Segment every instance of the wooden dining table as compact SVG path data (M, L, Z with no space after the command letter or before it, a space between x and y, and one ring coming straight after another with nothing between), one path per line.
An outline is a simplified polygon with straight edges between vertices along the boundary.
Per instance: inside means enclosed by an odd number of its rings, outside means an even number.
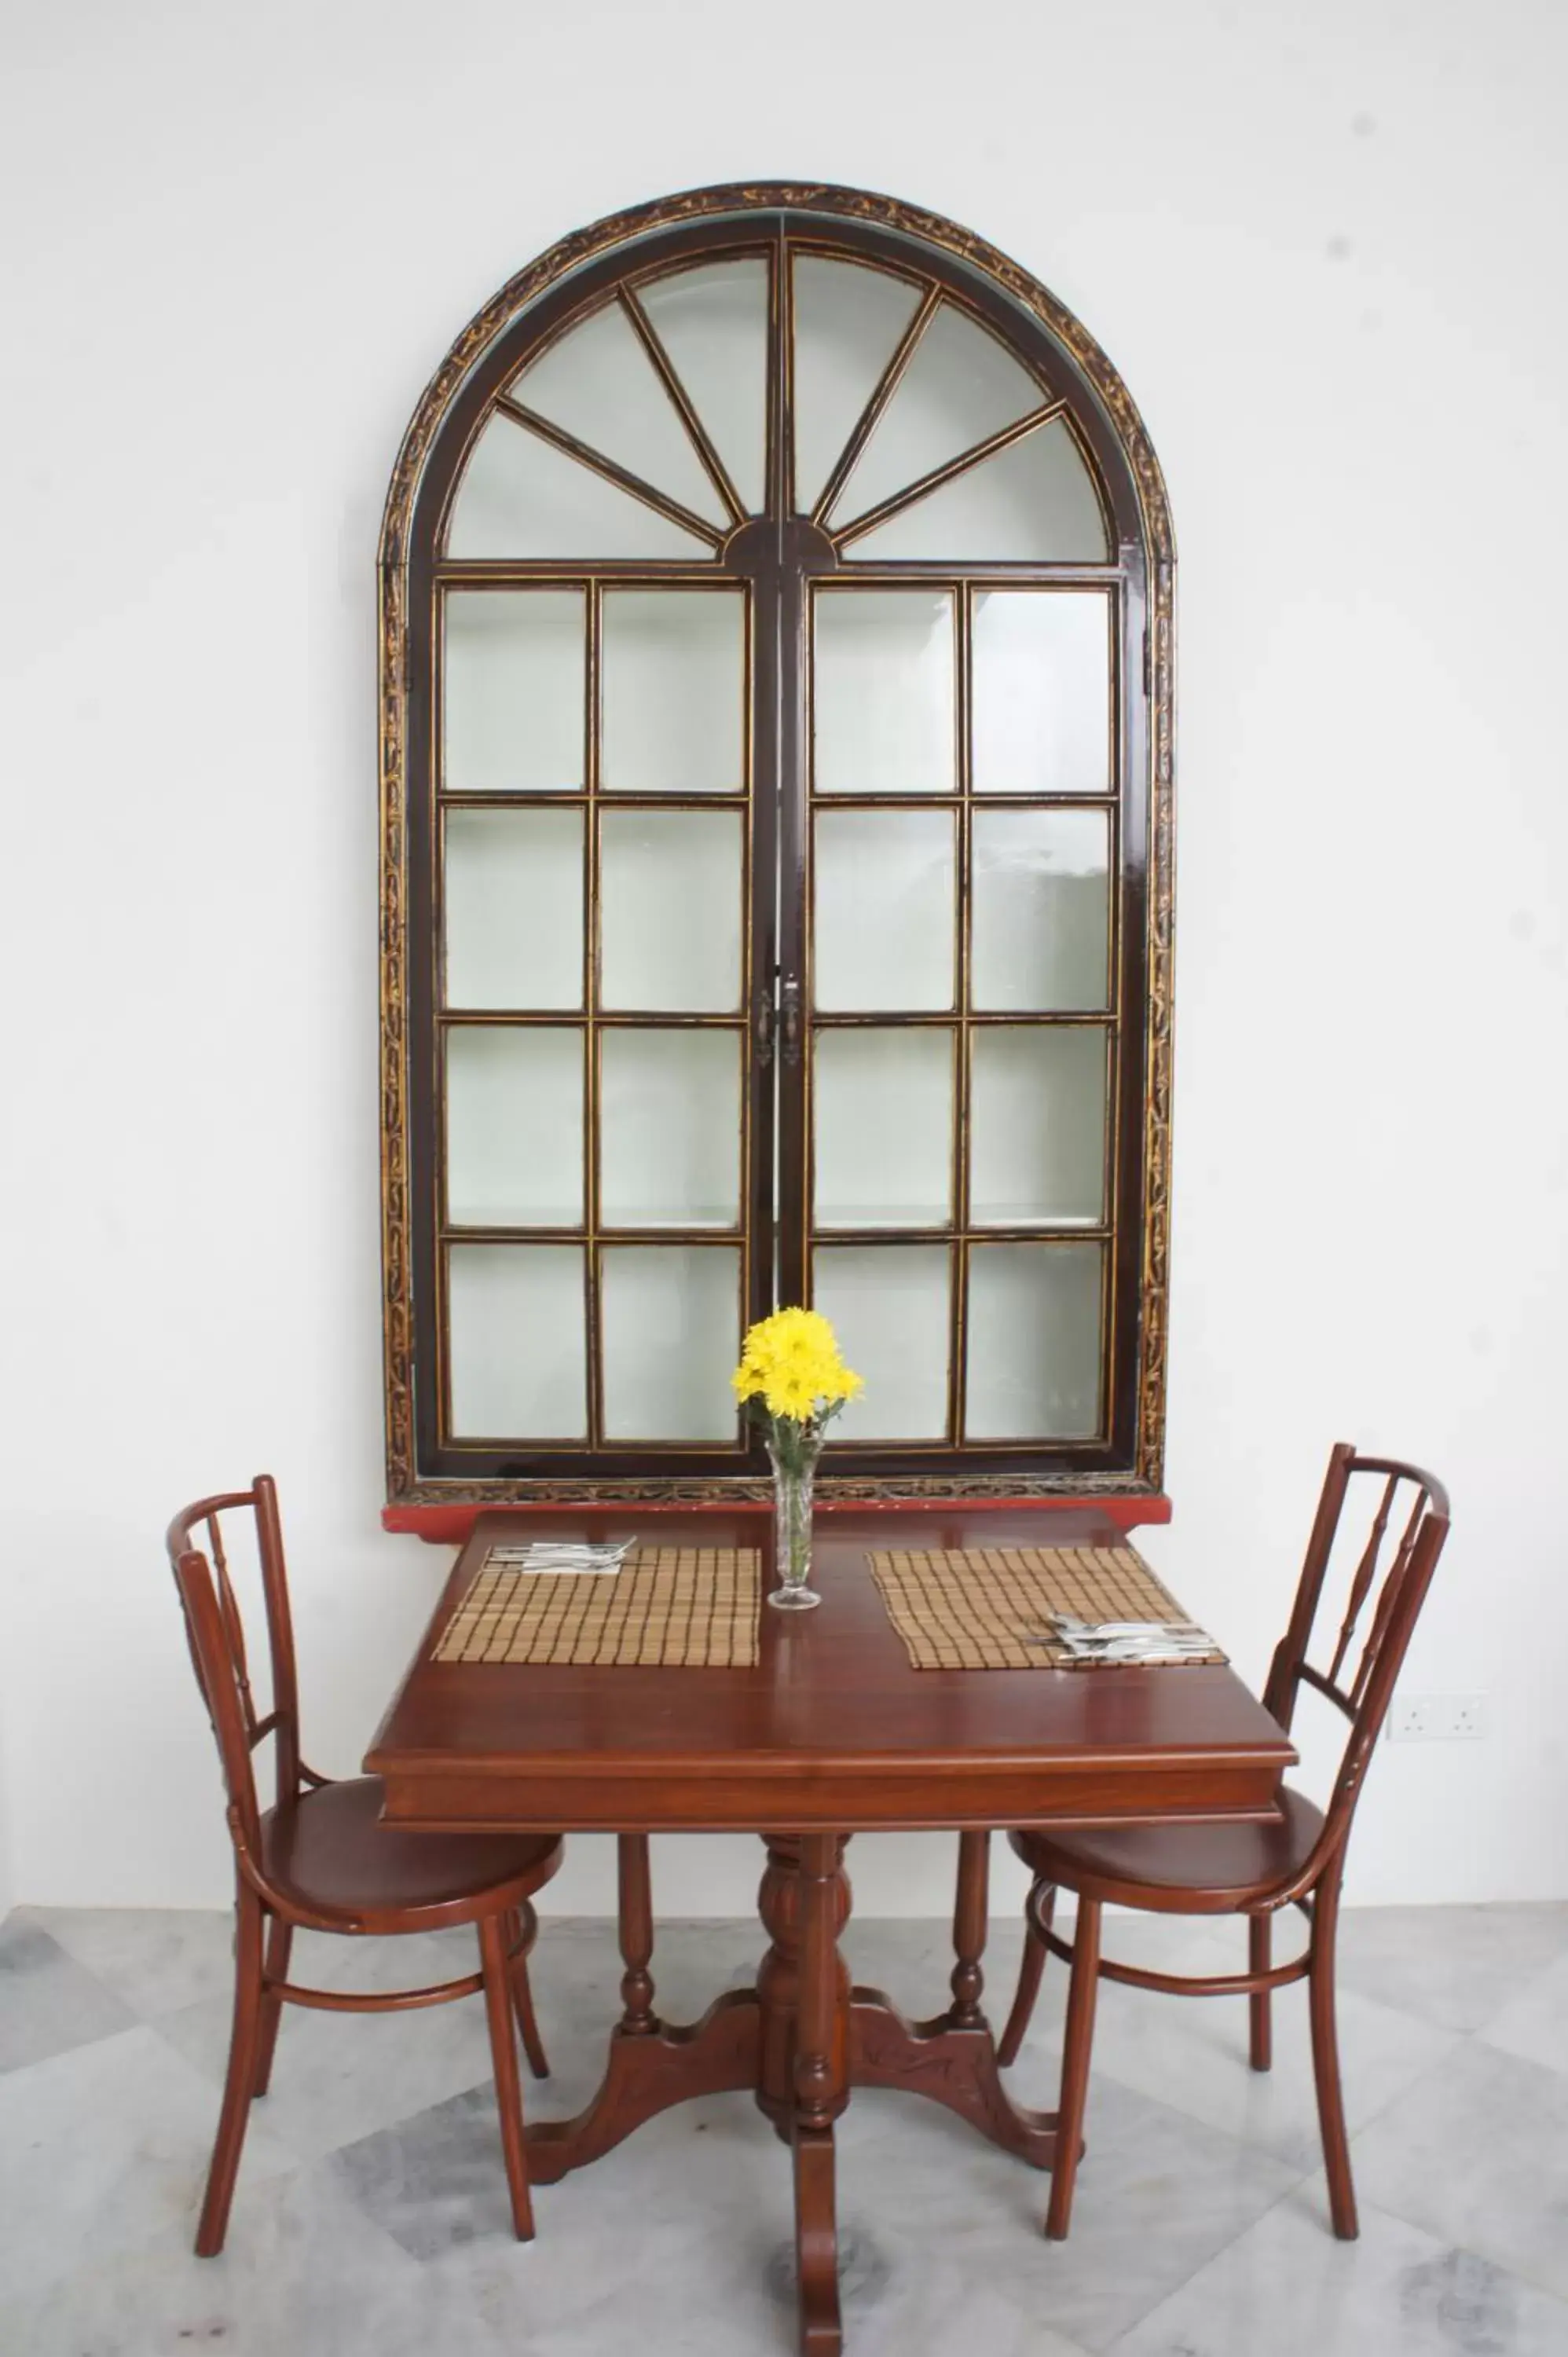
M753 1668L585 1666L436 1661L435 1642L494 1543L523 1534L761 1550L771 1584L771 1520L767 1511L482 1512L364 1762L385 1783L384 1819L404 1828L614 1832L619 1838L622 2002L599 2092L576 2117L531 2124L527 2140L532 2179L546 2184L597 2158L667 2106L725 2090L746 2090L792 2151L800 2342L808 2357L836 2357L842 2347L834 2188L834 2125L858 2087L897 2088L943 2104L1027 2165L1049 2169L1056 2147L1054 2114L1021 2109L1004 2088L982 1999L990 1829L1267 1818L1293 1745L1228 1666L1193 1665L1083 1670L915 1670L888 1618L867 1561L869 1550L1126 1544L1120 1529L1093 1510L834 1510L818 1518L811 1577L823 1603L810 1613L761 1612L760 1658ZM653 1832L757 1832L767 1849L757 1904L768 1943L753 1986L723 1993L695 2024L668 2024L655 2012L648 1838ZM950 2006L936 2018L912 2023L882 1991L854 1986L841 1949L852 1903L843 1855L854 1833L931 1829L960 1835Z

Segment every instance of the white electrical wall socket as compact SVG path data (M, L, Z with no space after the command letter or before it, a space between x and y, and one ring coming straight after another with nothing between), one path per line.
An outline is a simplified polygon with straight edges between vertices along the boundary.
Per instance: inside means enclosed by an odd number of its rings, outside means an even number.
M1396 1695L1387 1720L1387 1738L1392 1741L1478 1739L1486 1734L1485 1695L1476 1693L1460 1694Z

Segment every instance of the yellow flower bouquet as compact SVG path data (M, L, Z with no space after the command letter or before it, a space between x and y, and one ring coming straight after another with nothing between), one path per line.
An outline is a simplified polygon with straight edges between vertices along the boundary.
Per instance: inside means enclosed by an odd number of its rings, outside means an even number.
M780 1584L769 1593L768 1602L780 1609L809 1609L822 1599L808 1585L814 1474L829 1422L864 1388L862 1379L843 1363L832 1324L818 1312L786 1307L751 1327L745 1337L741 1362L731 1381L742 1405L762 1429L774 1471L776 1503L776 1555Z

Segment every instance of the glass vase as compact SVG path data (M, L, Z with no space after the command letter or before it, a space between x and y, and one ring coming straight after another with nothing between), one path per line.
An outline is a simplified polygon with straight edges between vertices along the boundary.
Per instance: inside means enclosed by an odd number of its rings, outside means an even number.
M769 1605L783 1611L813 1609L822 1599L810 1586L814 1476L822 1447L821 1437L803 1437L786 1452L769 1442L768 1453L773 1470L775 1500L775 1552L776 1583L767 1598Z

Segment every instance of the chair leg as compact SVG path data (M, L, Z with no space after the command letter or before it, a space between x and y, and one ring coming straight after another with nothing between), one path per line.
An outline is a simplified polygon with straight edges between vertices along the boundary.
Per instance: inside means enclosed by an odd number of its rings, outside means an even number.
M1309 2002L1315 2076L1333 2229L1339 2240L1355 2240L1359 2234L1346 2126L1336 2028L1336 1937L1339 1894L1337 1878L1320 1885L1314 1902Z
M513 1981L509 1964L509 1921L505 1915L492 1915L479 1921L478 1933L503 2151L515 2229L519 2240L532 2240L534 2233L527 2166L521 2088L513 2020Z
M1101 1940L1101 1901L1080 1895L1073 1947L1073 1957L1064 2040L1062 2077L1057 2125L1057 2144L1046 2229L1048 2239L1064 2240L1068 2234L1081 2142L1096 2007Z
M1254 2072L1266 2072L1272 2068L1272 1992L1266 1989L1250 1994L1250 2065ZM1249 1918L1249 1972L1254 1975L1270 1971L1272 1960L1272 1917L1266 1914Z
M284 2000L263 1987L258 2043L258 2059L252 2094L258 2098L268 2093ZM267 1980L280 1983L287 1978L294 1926L275 1914L271 1920L266 1946L264 1974Z
M195 2245L198 2256L215 2256L222 2248L257 2072L261 2021L263 1956L263 1908L252 1891L242 1883L238 1898L235 1977L231 2036L222 2106Z
M518 2023L531 2072L536 2079L549 2077L549 2065L533 2006L527 1960L537 1934L537 1920L531 1906L524 1906L509 1918L508 1938L513 1951L510 1966L511 1986Z
M1015 2061L1036 2005L1047 1953L1041 1933L1050 1926L1056 1898L1055 1887L1036 1885L1029 1895L1025 1912L1025 1943L1016 1993L998 2050L998 2062L1005 2068Z

